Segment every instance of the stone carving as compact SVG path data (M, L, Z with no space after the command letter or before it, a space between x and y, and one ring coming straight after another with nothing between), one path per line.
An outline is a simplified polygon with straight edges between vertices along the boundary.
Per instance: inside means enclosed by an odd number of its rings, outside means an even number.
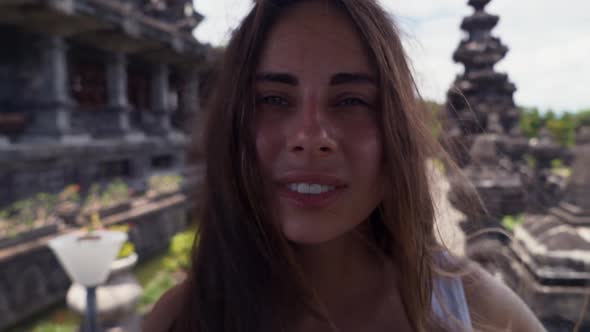
M525 178L529 194L527 206L527 211L533 213L544 213L547 208L556 205L562 197L566 183L566 179L556 174L552 170L552 161L556 159L564 160L569 158L567 149L557 144L553 136L547 128L542 128L539 133L538 137L530 140L528 153L534 158L535 164L534 168L530 174Z
M501 140L501 135L491 133L476 136L470 152L471 163L463 170L467 179L474 187L485 206L486 213L481 215L472 215L473 209L472 203L461 198L460 193L464 185L458 177L452 178L453 186L449 197L453 205L468 216L461 226L468 235L482 228L498 227L503 216L516 214L522 210L525 200L525 193L520 176L512 171L512 162L507 158L500 155L498 150Z
M512 247L515 257L514 261L519 263L511 273L515 274L520 281L522 294L536 314L550 326L563 326L563 328L555 327L554 331L568 331L579 321L582 331L590 328L590 308L586 306L586 313L583 317L584 302L590 293L590 172L588 166L590 162L590 128L586 127L579 131L577 139L578 146L574 149L574 162L564 198L546 214L527 214L522 225L516 228Z

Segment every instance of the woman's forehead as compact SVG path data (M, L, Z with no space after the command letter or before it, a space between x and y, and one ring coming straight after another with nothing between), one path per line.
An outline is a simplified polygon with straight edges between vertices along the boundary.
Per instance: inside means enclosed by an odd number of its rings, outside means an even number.
M287 12L272 29L263 49L259 71L273 71L306 72L310 70L318 71L371 72L370 62L367 55L368 51L352 21L339 9L319 1L309 1L301 4Z

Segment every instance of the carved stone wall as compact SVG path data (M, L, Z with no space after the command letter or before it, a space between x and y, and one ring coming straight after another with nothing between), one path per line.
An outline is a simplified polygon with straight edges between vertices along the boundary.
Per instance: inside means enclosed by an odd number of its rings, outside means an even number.
M122 178L133 186L142 186L150 173L164 171L154 164L154 160L165 156L169 157L171 164L165 171L177 171L181 173L184 164L186 143L184 139L175 141L165 138L150 137L138 142L121 139L101 140L91 141L82 145L42 144L14 144L4 148L0 147L0 185L3 189L0 193L0 207L14 201L31 196L39 192L58 192L68 185L73 184L79 184L84 188L88 188L91 183L105 181L114 178Z

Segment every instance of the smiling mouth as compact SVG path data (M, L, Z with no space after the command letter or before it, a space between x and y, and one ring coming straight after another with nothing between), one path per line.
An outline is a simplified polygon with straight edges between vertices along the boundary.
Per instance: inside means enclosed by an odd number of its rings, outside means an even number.
M286 185L286 188L294 192L302 194L317 195L329 192L335 190L336 186L331 185L327 185L312 183L291 183Z
M278 187L279 196L284 199L286 203L302 209L316 209L314 210L325 208L334 203L341 195L346 188L346 186L340 186L326 185L314 183L289 183Z

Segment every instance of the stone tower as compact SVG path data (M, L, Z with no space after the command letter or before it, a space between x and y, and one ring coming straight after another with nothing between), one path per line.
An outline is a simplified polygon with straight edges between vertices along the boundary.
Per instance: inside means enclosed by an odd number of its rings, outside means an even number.
M513 95L516 90L516 86L509 81L507 74L499 73L494 70L495 64L502 60L508 52L508 48L497 38L492 35L491 31L497 24L499 20L498 16L487 13L484 8L491 0L469 0L468 4L474 8L474 13L462 20L461 27L467 34L466 38L462 40L453 55L453 60L464 65L464 72L456 77L454 84L449 90L445 107L448 121L447 128L455 154L461 159L460 155L466 155L473 141L473 136L490 130L488 121L492 115L500 123L500 128L493 128L495 133L501 128L500 133L518 135L518 125L519 115L513 100Z

